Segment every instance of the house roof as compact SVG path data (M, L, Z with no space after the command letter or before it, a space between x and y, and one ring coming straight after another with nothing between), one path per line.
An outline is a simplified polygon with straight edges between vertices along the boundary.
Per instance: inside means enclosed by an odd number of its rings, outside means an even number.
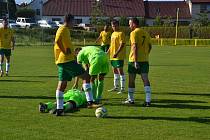
M70 13L75 16L91 16L92 9L93 5L92 4L97 1L95 0L48 0L43 6L43 15L46 16L61 16L67 14L65 13ZM144 5L143 0L100 0L100 4L101 12L102 10L104 16L108 16L112 17L119 16L145 16Z
M165 17L169 17L176 18L177 14L177 8L179 8L179 18L186 19L191 18L191 16L189 6L186 2L182 1L170 1L172 2L166 1L144 1L145 5L146 17L149 18L155 18L157 16Z
M48 16L62 16L66 14L66 13L70 13L75 16L90 16L91 14L91 4L92 0L48 0L43 6L43 15Z
M112 16L110 17L118 16L135 17L135 16L140 17L144 17L145 15L144 4L143 0L112 0L102 0L102 11L104 12L105 16Z
M191 0L192 3L210 3L210 0Z

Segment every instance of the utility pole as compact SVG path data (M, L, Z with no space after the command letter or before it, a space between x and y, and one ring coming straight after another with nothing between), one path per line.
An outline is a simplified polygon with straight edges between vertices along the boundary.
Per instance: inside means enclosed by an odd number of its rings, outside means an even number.
M177 43L178 31L178 27L179 13L179 8L177 8L177 15L176 24L176 28L175 41L175 46Z

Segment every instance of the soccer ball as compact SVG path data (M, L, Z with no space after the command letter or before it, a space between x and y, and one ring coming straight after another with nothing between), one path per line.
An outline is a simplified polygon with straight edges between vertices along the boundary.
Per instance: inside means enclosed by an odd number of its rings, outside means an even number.
M98 118L102 118L106 117L108 113L107 114L107 109L106 108L102 106L102 107L97 108L95 112L96 117Z

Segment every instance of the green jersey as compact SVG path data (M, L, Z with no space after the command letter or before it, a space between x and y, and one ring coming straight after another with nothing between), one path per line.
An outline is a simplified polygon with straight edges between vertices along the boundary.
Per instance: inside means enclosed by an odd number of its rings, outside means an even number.
M64 95L64 102L66 102L70 100L74 101L75 102L77 107L78 107L85 104L87 102L85 92L75 89L71 89L73 90L68 90Z
M92 60L93 62L95 58L99 56L97 55L102 55L106 56L106 53L104 52L99 48L95 46L86 46L88 47L83 47L81 51L79 53L77 57L77 61L84 64L91 64L92 62Z

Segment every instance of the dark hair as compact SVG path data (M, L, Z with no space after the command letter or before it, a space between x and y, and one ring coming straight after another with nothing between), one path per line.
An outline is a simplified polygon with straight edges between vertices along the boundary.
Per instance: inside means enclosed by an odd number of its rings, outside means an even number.
M66 14L64 18L64 22L67 22L68 23L73 21L74 20L74 16L70 14Z
M111 24L119 26L119 21L115 20L113 20L112 19Z
M80 47L76 48L75 47L74 51L79 51L83 49Z
M136 18L132 18L130 19L135 25L139 26L139 20Z
M8 21L7 17L3 17L3 21Z

